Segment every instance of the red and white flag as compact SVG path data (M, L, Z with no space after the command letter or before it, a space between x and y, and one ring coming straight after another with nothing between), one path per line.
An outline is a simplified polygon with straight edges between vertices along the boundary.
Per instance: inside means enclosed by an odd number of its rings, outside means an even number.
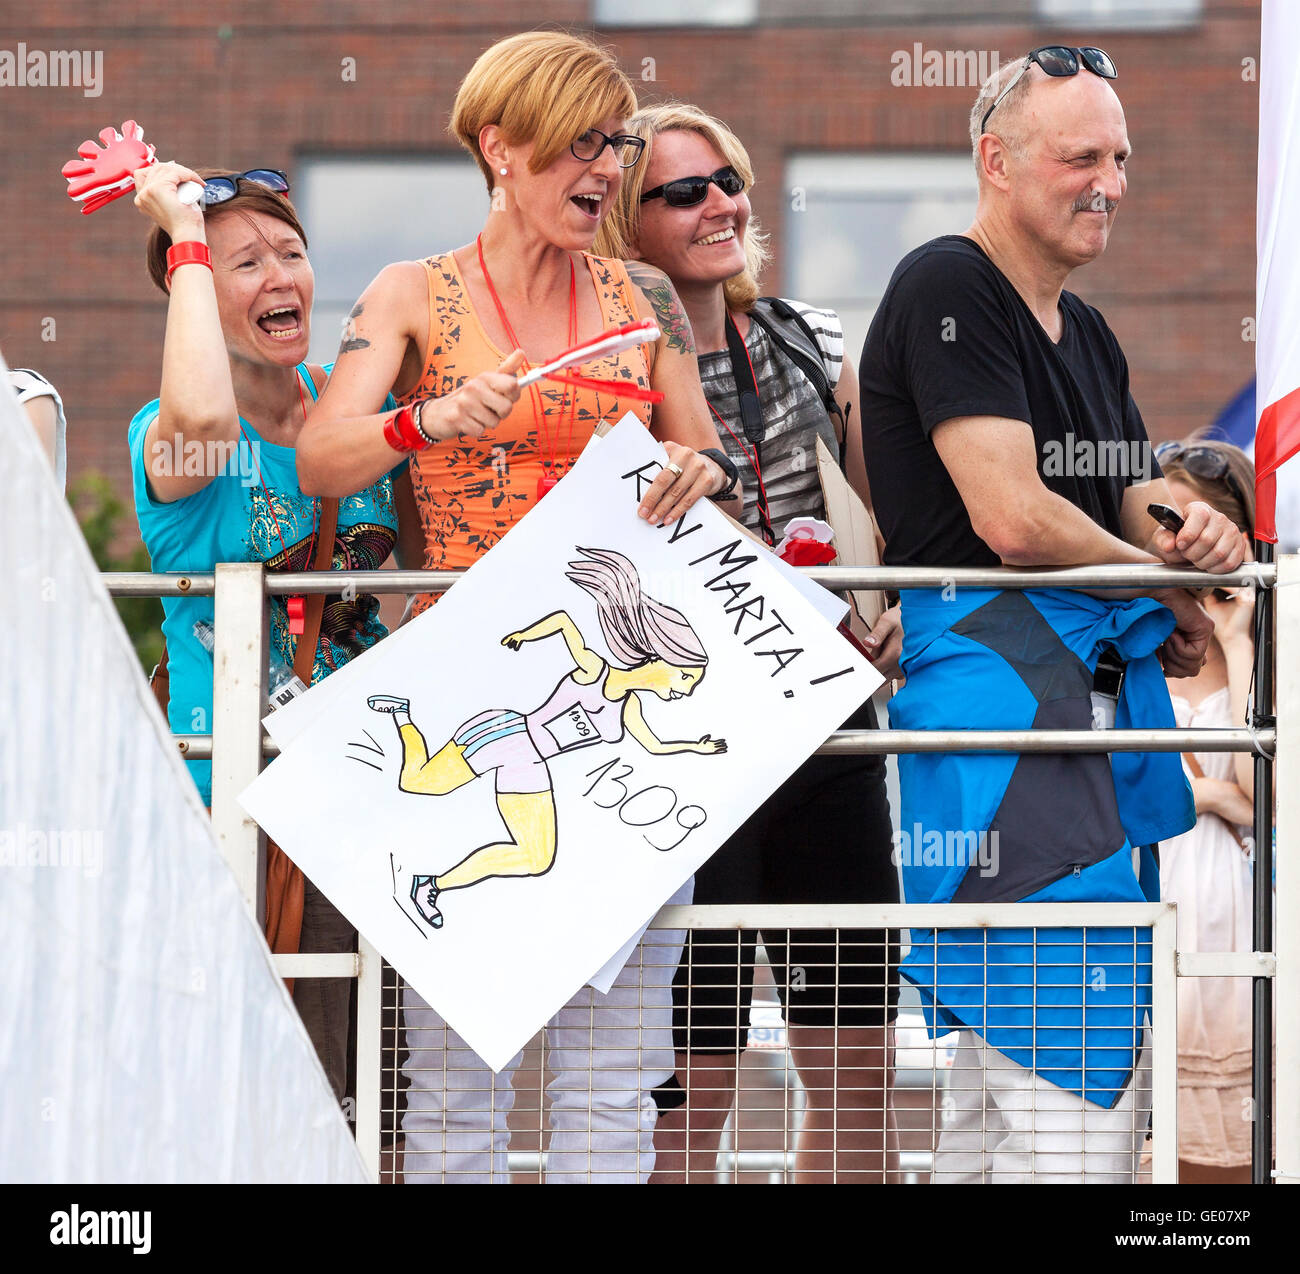
M1295 71L1300 62L1300 5L1293 0L1263 0L1261 34L1260 94L1257 206L1257 312L1256 316L1257 420L1255 455L1257 474L1256 534L1259 538L1276 544L1276 470L1300 449L1300 221L1300 78Z

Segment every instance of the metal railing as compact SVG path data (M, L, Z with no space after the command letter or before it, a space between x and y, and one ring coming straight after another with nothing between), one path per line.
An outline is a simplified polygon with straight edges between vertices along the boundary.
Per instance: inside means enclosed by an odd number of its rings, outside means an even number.
M1277 856L1277 951L1273 950L1271 914L1261 919L1273 867L1272 837L1256 837L1256 944L1252 952L1176 952L1174 908L1166 904L823 905L808 910L806 928L881 925L892 928L1095 925L1151 925L1153 942L1152 1043L1154 1181L1176 1180L1176 977L1251 977L1255 990L1255 1181L1268 1180L1274 1119L1268 1077L1276 1068L1276 1169L1270 1175L1279 1182L1300 1183L1300 901L1300 873L1289 851ZM1270 617L1275 589L1278 649L1300 649L1300 560L1288 555L1275 565L1265 560L1213 578L1187 569L1117 565L1049 570L820 567L804 573L830 588L1139 588L1255 585L1264 599L1262 629L1270 639L1256 642L1257 709L1250 726L1210 730L982 731L840 731L818 750L828 754L953 751L1079 752L1251 752L1257 760L1256 830L1271 828L1272 759L1277 756L1277 843L1288 851L1300 814L1300 661L1278 661L1276 725L1271 714ZM256 917L264 918L264 835L235 799L278 749L262 732L268 661L267 596L335 592L345 584L372 593L443 591L456 583L456 572L397 571L267 574L260 563L219 565L212 574L106 574L105 583L114 596L213 597L216 611L212 734L176 736L186 759L213 759L212 810L216 839ZM358 984L356 1132L363 1159L378 1180L381 1146L382 957L362 936L357 953L275 957L282 975L297 977L356 977ZM785 926L792 908L675 908L662 910L653 927L694 928ZM1270 1066L1274 986L1279 1003L1275 1062Z

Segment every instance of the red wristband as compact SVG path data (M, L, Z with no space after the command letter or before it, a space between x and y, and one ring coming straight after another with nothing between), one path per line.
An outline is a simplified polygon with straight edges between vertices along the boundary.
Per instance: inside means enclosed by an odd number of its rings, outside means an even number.
M395 427L396 416L384 421L383 428L383 435L385 440L391 448L403 454L409 450L400 434Z
M203 265L212 270L210 250L206 243L198 241L183 241L168 248L166 258L168 267L167 280L170 285L172 275L176 269L185 264L194 263Z
M432 440L420 431L415 422L412 410L413 404L406 404L384 424L383 431L385 439L394 450L404 453L423 450L429 446Z

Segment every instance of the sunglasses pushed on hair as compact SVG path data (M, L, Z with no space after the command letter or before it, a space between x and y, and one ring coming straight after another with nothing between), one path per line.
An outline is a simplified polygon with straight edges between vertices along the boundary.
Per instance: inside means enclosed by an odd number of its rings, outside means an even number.
M207 178L204 183L202 203L205 208L221 204L235 197L238 193L238 183L241 179L257 183L276 193L287 194L290 188L287 176L282 170L256 169L240 173Z
M1115 79L1118 73L1112 59L1102 50L1093 46L1075 47L1055 45L1039 47L1029 52L1024 66L1020 69L985 113L981 121L980 134L986 131L988 119L1034 63L1038 64L1047 75L1057 78L1067 78L1078 74L1082 66L1102 78Z
M710 185L717 185L726 196L733 197L743 192L745 188L745 181L732 167L726 166L707 176L694 176L681 178L661 185L641 194L641 203L660 196L670 206L679 208L694 206L704 201L708 194Z

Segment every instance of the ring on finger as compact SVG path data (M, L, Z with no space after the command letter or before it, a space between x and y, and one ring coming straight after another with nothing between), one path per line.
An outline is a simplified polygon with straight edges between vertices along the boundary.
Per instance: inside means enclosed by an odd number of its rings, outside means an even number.
M674 462L670 461L667 465L666 468L673 473L675 477L681 477L683 473L683 469Z

